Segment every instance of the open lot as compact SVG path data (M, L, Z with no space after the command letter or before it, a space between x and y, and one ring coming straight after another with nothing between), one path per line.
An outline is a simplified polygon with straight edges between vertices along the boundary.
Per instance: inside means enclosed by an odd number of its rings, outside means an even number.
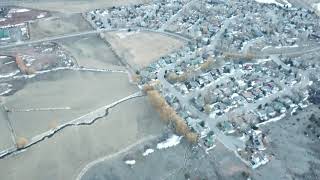
M30 31L30 39L33 40L39 39L47 37L61 35L71 33L87 31L92 29L88 22L82 17L81 13L76 13L72 14L68 13L52 13L52 17L37 20L31 23L29 27Z
M88 68L107 69L113 69L117 70L124 69L124 67L120 67L121 65L117 57L112 50L98 35L90 35L90 36L75 38L70 38L62 40L59 42L64 48L65 49L72 54L72 56L76 58L77 60L78 65L81 66Z
M123 73L105 73L101 72L97 73L80 71L57 71L49 74L45 74L30 80L24 88L13 95L6 98L6 105L8 109L12 109L13 112L9 113L10 119L17 134L17 136L30 138L46 131L49 130L52 123L59 125L74 119L92 111L98 108L109 104L133 93L137 91L136 87L129 84L127 74ZM24 110L33 109L37 109L38 108L61 108L61 110L37 111L38 110L24 112Z
M248 175L253 179L265 180L272 179L281 179L286 180L299 179L310 180L319 179L320 168L320 155L317 149L319 141L319 139L314 139L303 134L308 123L308 118L311 112L317 112L317 107L313 106L295 116L286 118L278 122L266 125L263 130L268 132L269 136L268 141L270 145L268 152L272 157L270 163L255 170L250 169L246 166L220 143L207 155L197 148L192 149L184 142L175 147L164 150L156 150L156 142L150 142L144 145L131 150L123 155L95 165L83 176L82 180L125 179L131 178L134 179L167 179L184 180L186 175L193 179L221 179L244 180ZM146 147L155 149L155 152L146 157L141 156ZM130 167L123 161L127 159L132 159L136 160L136 164Z
M123 58L132 66L139 69L148 65L159 58L179 48L183 45L183 42L177 39L163 35L159 33L143 32L114 32L110 33L106 33L106 38L110 43L113 48L118 55Z
M304 111L295 116L285 118L275 123L271 123L263 128L264 130L269 132L269 140L270 146L268 151L273 157L267 165L257 170L254 178L264 180L273 179L284 179L282 180L301 179L308 180L319 179L320 169L320 156L318 148L319 146L319 139L314 139L310 136L306 136L304 132L308 123L310 114L318 111L318 108L313 105L304 110Z
M23 179L27 180L42 179L50 180L63 179L74 179L81 170L86 164L103 156L117 152L142 138L152 134L156 135L162 132L165 127L160 121L154 110L150 106L145 97L133 99L120 104L114 108L110 110L108 117L100 119L90 126L85 126L69 127L58 133L52 137L28 149L26 152L5 158L0 161L0 167L1 179L8 180L18 180Z
M221 180L234 179L242 180L246 179L240 174L248 169L236 158L220 144L208 154L204 153L202 149L198 147L193 148L187 143L183 141L182 143L177 146L168 149L158 150L156 148L157 141L153 141L144 145L145 147L154 148L155 152L147 156L141 156L144 151L144 146L138 147L116 158L100 163L93 167L83 176L82 180L93 180L91 179L100 180L111 179L116 180L133 179L158 180L162 179L185 180L187 175L191 179L217 179ZM136 164L130 167L124 161L127 159L132 159L136 160Z

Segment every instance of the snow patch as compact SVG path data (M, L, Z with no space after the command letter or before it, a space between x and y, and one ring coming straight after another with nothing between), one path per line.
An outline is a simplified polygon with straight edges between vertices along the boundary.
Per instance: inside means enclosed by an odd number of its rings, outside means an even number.
M283 0L281 1L285 4L282 4L278 2L276 1L278 0L254 0L259 3L270 4L275 4L282 7L287 6L290 8L292 7L292 4L290 3L286 0Z
M294 48L299 47L299 46L295 44L296 45L288 46L284 46L280 45L275 47L276 49L285 48Z
M141 155L145 156L149 156L148 155L154 152L154 150L152 149L148 149Z
M269 58L265 59L258 59L257 61L258 65L260 63L264 63L272 60Z
M315 9L319 16L320 14L320 3L315 3L314 5L313 3L313 8L315 8Z
M272 46L266 46L261 49L263 51L269 48L272 48Z
M137 162L134 160L128 160L124 162L129 165L133 165Z
M247 84L242 80L237 80L238 85L241 86L246 86Z
M116 33L117 36L121 39L123 39L130 36L135 34L139 32L119 32L121 33Z
M283 6L283 4L279 3L275 0L254 0L259 3L270 4L275 4L281 6Z
M0 93L0 96L7 94L13 90L11 89L7 89L7 90Z
M261 124L262 125L266 124L270 122L274 122L278 121L282 119L286 116L285 112L284 114L281 114L281 115L274 118L268 120L261 123L257 124L258 128Z
M1 73L0 78L6 78L14 76L20 72L21 71L17 70L16 71L6 74L2 74Z
M175 146L179 144L181 139L182 139L182 136L172 135L171 137L166 140L162 142L157 144L157 149L164 149Z
M292 7L292 4L290 3L286 0L282 0L285 4L286 5L290 8Z
M21 29L20 29L23 36L26 35L27 35L27 28L25 27L21 27Z
M38 19L46 17L45 16L45 14L43 13L39 14L37 17Z
M19 9L13 8L11 9L10 9L9 13L21 13L31 11L28 9Z

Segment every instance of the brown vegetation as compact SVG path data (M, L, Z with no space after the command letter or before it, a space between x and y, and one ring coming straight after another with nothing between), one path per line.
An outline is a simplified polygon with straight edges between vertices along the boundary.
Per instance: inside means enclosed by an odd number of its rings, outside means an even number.
M49 129L54 129L58 127L58 122L56 120L52 120L49 124Z
M141 80L141 76L136 74L132 74L134 75L131 75L131 79L133 83L137 83Z
M22 58L20 58L22 57L18 55L17 54L16 59L15 61L20 71L24 74L31 75L29 74L34 74L35 72L35 70L34 69L27 66L26 65Z
M187 140L191 143L196 143L198 139L198 137L196 133L192 132L191 131L183 118L180 117L176 112L166 101L157 90L152 89L148 86L146 86L147 94L149 99L151 103L155 108L158 113L159 113L161 118L164 122L168 123L172 122L175 128L175 130L177 134L185 136Z
M204 112L208 114L210 114L212 110L210 106L210 104L206 104L204 107Z
M19 150L20 149L24 147L28 144L28 140L24 137L19 137L16 141L16 146Z
M179 116L177 116L177 117L174 122L175 122L175 129L178 134L185 136L189 133L189 129L187 124L186 123L184 119L183 119Z
M147 84L143 86L143 90L146 94L148 91L154 90L154 87L151 85Z
M183 73L184 74L179 75L174 72L169 72L167 76L167 78L170 83L183 82L188 80L194 77L197 72L197 70L193 67L188 69ZM214 64L214 61L212 57L209 57L204 63L200 64L200 67L201 71L207 71L211 69Z
M183 82L191 78L194 73L195 73L194 70L187 70L187 71L180 75L178 75L174 72L170 72L167 77L167 78L170 83Z
M198 134L193 132L190 132L185 135L187 136L185 136L188 141L189 142L193 144L196 144L198 140Z
M212 68L212 67L214 63L214 61L212 57L209 57L205 62L200 65L200 69L203 71L207 71Z

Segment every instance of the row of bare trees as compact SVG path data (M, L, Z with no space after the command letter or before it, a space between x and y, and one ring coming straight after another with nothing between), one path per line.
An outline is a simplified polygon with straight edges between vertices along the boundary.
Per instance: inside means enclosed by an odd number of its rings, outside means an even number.
M209 57L205 62L200 65L200 69L203 71L207 71L211 69L213 67L214 63L214 61L212 57Z
M143 87L148 96L150 102L156 110L160 115L161 119L167 123L173 123L176 133L183 136L191 143L197 143L198 139L198 137L197 133L191 131L184 119L180 117L177 113L166 101L157 90L155 90L152 86L148 85L147 85Z

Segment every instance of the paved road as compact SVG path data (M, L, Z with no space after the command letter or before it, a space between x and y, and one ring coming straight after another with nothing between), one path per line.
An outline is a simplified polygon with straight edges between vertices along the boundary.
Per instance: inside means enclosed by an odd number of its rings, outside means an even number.
M226 19L220 29L211 40L210 46L209 44L207 47L208 50L212 50L212 51L216 49L217 44L221 39L223 34L228 27L229 27L230 23L234 21L237 17L238 16L233 16L230 18Z
M270 57L277 65L282 67L283 68L287 70L291 69L291 68L282 62L279 58L279 56L275 55L271 55Z
M129 30L127 29L102 29L100 30L93 30L81 32L72 33L68 34L60 35L52 37L49 37L37 40L26 41L14 43L11 43L6 45L0 46L0 49L2 49L14 47L27 45L39 43L44 42L54 41L62 39L76 37L89 35L101 33L110 32L126 32ZM159 33L164 35L173 37L184 40L185 41L190 41L190 39L179 34L165 31L156 30L143 28L138 28L140 29L133 29L131 30L146 32L150 32Z
M265 56L272 55L285 55L294 56L301 55L314 52L320 51L320 44L316 44L318 45L309 46L299 47L284 47L280 48L270 47L263 50L262 51L261 53Z

